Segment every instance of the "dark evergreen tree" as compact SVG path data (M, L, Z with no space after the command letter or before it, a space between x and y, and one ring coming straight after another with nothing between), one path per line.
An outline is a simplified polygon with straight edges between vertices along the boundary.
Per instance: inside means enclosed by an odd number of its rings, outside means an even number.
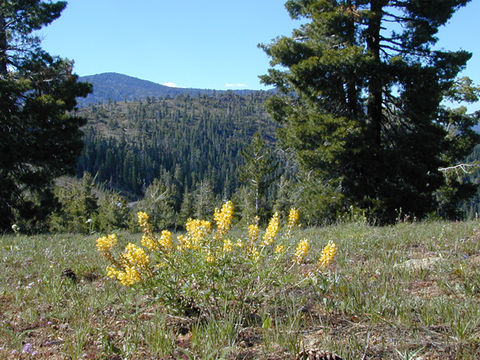
M282 37L263 47L270 57L272 66L279 65L283 68L272 68L261 80L266 84L275 85L283 94L268 101L268 110L275 119L284 125L280 133L284 146L295 148L301 166L307 171L312 171L310 178L323 181L328 187L332 198L339 199L336 193L345 197L344 206L352 205L371 210L370 215L383 221L393 221L398 210L421 217L437 207L435 192L445 185L445 179L438 168L460 161L478 140L478 136L471 131L471 126L479 120L477 115L457 114L442 105L442 100L458 98L458 84L454 80L472 55L465 51L450 52L434 50L438 28L446 23L458 8L465 5L469 0L408 1L384 0L289 0L286 6L292 18L307 20L291 37ZM463 193L454 199L466 198L471 193L468 188ZM461 86L472 89L465 81Z
M271 206L266 201L266 192L275 179L275 171L277 167L277 163L272 152L268 147L266 142L258 132L254 134L249 145L243 148L241 152L244 164L240 169L240 181L247 186L251 195L250 201L252 202L255 213L254 215L264 219L267 211Z
M51 56L41 49L39 39L34 36L34 32L59 17L66 5L64 1L23 0L23 1L0 1L0 185L0 229L7 229L14 221L27 222L34 218L38 223L49 214L53 206L52 181L55 177L73 171L76 160L82 148L80 128L86 121L71 114L76 105L76 97L87 95L91 90L88 84L77 82L77 76L72 73L72 62Z
M273 211L279 213L281 218L287 218L291 208L299 206L299 195L295 187L295 183L282 175L279 179L275 184L277 188L276 195L273 207Z
M240 223L244 225L248 225L257 223L256 215L255 202L251 200L255 198L250 187L244 185L239 187L233 195L232 200L235 205L235 213L240 219Z
M180 226L184 226L187 220L194 217L194 201L193 194L186 189L186 190L183 194L183 199L182 201L180 210L177 217L177 225Z
M98 211L97 197L94 192L94 180L90 173L85 172L80 181L74 179L71 183L64 186L56 187L55 194L60 206L49 218L49 227L51 231L60 232L88 233L97 228L97 209Z
M216 204L215 195L212 188L211 183L207 180L202 180L198 185L193 194L194 198L194 217L198 219L211 220L213 215Z
M95 221L97 225L98 230L102 232L110 232L119 229L124 229L128 227L128 222L130 214L130 209L128 208L126 200L120 194L113 192L107 192L104 197L99 201L98 214Z
M176 214L174 206L174 199L176 196L176 190L175 186L169 182L165 175L160 179L154 179L151 185L149 185L145 192L143 200L139 202L137 209L148 213L150 217L150 222L156 232L175 226L175 218Z

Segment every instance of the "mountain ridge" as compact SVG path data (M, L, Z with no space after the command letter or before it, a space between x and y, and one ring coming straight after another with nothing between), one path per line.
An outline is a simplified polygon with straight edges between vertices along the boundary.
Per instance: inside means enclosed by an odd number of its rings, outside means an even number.
M84 107L93 104L104 103L110 101L127 101L143 100L149 97L163 98L168 97L175 97L179 95L188 95L192 96L207 95L214 95L218 93L222 93L231 92L242 95L249 94L256 92L269 92L270 90L266 91L260 90L223 90L209 89L187 88L171 87L163 85L147 80L141 79L127 75L114 72L103 73L78 77L81 82L90 82L93 86L93 92L86 98L81 98L77 99L79 107Z

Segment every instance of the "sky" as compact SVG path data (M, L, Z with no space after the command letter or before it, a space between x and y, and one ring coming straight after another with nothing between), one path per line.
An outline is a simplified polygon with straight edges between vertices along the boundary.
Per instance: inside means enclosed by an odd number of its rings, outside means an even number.
M53 55L58 55L75 61L74 71L81 76L110 72L115 72L171 86L213 89L264 89L257 76L267 73L269 58L257 45L261 43L268 43L277 36L288 35L301 23L291 20L284 6L286 0L69 0L67 8L59 19L40 31L43 48ZM480 23L478 19L480 12L480 0L472 0L468 5L456 12L448 24L440 29L438 47L448 50L469 50L473 56L463 74L472 78L476 84L480 84Z

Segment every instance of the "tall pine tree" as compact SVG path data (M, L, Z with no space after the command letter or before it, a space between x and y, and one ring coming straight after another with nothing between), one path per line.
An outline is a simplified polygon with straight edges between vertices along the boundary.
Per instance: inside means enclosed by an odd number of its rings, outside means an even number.
M15 221L22 221L40 224L53 207L52 182L53 178L74 170L74 166L82 146L80 127L85 124L84 119L78 118L70 114L76 105L76 97L85 96L92 90L88 84L77 82L77 76L72 73L72 62L51 56L41 49L39 39L34 36L34 32L59 17L67 2L63 1L24 0L20 1L0 1L0 185L0 229L6 229Z
M439 51L434 49L438 28L446 23L458 8L465 5L469 0L404 1L388 0L289 0L285 5L293 19L304 19L305 23L289 37L282 37L262 47L271 58L272 69L261 79L266 84L275 85L283 94L268 101L268 109L273 118L284 125L280 133L284 145L295 149L301 166L317 179L323 179L346 198L346 205L353 205L370 210L372 216L383 221L393 221L398 210L421 217L435 209L437 204L436 191L445 185L445 179L438 168L463 160L479 137L470 129L478 120L478 115L470 115L445 108L441 103L445 98L455 99L459 83L456 79L457 75L465 66L471 54L465 51ZM464 193L455 199L469 196L472 188L464 188Z

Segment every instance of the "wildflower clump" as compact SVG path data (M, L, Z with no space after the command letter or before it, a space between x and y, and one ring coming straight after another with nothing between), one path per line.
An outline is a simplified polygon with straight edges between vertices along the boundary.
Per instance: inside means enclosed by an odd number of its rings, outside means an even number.
M179 306L191 300L200 307L209 307L206 312L210 313L216 309L252 303L257 296L260 302L265 288L273 286L284 286L296 276L300 276L303 272L293 270L295 266L304 263L310 248L309 239L302 239L296 246L292 246L292 232L298 220L298 210L291 209L287 221L281 232L280 216L277 212L273 215L264 231L260 230L259 221L249 226L247 233L231 235L234 210L232 202L226 202L220 209L216 209L212 220L188 219L185 225L185 232L176 236L166 229L157 234L153 232L147 212L138 212L138 223L142 231L140 244L129 242L121 253L113 251L118 242L116 234L104 236L97 239L97 249L109 262L106 271L108 277L117 280L124 286L134 286L157 293L155 297L174 306ZM321 270L331 262L336 252L336 244L331 243L323 250L321 258L318 262L317 270Z
M336 245L333 241L329 241L329 243L325 246L323 250L320 258L318 262L318 267L321 269L326 269L330 264L333 260L335 256L337 250L337 246Z
M122 256L126 263L132 266L138 266L142 268L146 268L149 263L149 257L146 253L144 249L132 243L128 243Z
M122 285L127 286L131 286L141 282L142 280L141 276L138 270L133 266L129 266L127 265L123 267L123 270L119 270L113 266L107 266L107 276L111 278L116 278Z

